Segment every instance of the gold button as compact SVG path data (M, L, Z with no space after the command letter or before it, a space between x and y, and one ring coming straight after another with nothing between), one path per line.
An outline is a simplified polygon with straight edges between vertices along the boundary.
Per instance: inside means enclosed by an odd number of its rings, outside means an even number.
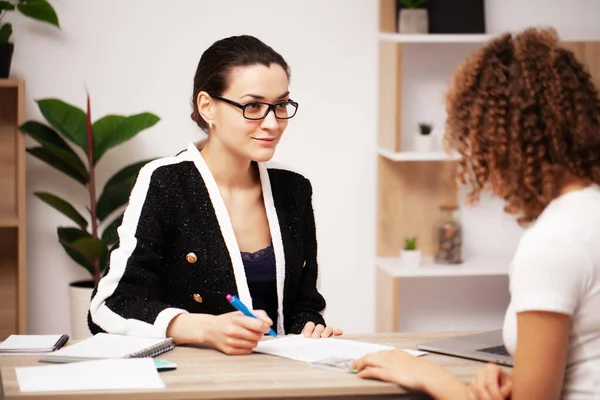
M191 252L187 254L186 257L187 262L191 264L195 264L197 261L197 257L195 253Z
M202 297L199 294L195 293L197 294L193 294L193 297L196 302L200 303L204 302L203 301Z

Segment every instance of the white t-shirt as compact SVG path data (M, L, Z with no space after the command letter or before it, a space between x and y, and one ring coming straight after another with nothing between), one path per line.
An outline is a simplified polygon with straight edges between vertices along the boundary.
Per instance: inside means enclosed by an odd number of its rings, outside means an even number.
M506 347L511 354L515 355L517 335L517 324L516 313L523 311L550 311L571 315L573 323L569 344L569 351L562 399L600 399L600 186L593 185L584 189L567 193L552 201L534 224L524 233L510 267L509 276L511 301L505 317L503 334Z

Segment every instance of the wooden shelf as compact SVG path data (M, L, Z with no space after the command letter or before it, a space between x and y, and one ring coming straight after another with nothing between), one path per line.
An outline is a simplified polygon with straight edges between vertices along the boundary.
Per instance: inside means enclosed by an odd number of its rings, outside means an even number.
M19 226L19 222L18 218L14 217L12 218L8 216L4 216L0 214L0 228L15 228Z
M0 341L12 334L23 334L27 332L26 325L26 256L25 249L26 245L25 224L25 168L26 164L25 139L18 127L25 120L25 82L20 79L0 79L0 194L0 252Z
M378 148L378 154L381 156L393 161L399 162L404 161L454 161L459 159L459 155L451 155L445 152L441 151L423 152L411 151L407 151L395 152L382 148Z
M430 259L424 260L423 265L417 268L404 267L400 257L377 257L376 262L377 266L385 271L393 277L412 278L441 277L470 277L493 276L506 276L508 273L508 269L510 261L499 259L479 259L467 260L461 264L447 265L436 264Z
M0 88L17 88L19 85L20 79L13 78L9 78L7 79L0 79Z
M494 35L482 34L411 34L389 33L379 33L379 41L398 43L483 43L494 37Z

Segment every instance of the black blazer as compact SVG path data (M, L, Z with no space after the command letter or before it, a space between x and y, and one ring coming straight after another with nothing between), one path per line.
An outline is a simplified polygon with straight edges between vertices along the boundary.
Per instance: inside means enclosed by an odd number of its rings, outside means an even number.
M152 161L140 170L118 231L119 241L111 252L108 267L93 294L88 315L88 323L92 333L104 332L151 337L165 337L168 325L175 316L183 312L217 314L235 311L225 297L227 293L236 294L246 305L252 305L241 255L227 211L216 182L194 143L177 156ZM275 254L278 302L278 317L276 330L278 334L300 333L306 322L325 324L322 314L327 304L317 288L318 275L316 235L310 182L300 174L288 170L268 167L262 163L258 163L263 195Z

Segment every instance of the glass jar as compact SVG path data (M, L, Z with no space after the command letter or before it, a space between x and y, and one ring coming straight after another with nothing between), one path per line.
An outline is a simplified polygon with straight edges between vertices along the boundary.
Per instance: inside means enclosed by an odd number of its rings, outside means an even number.
M459 208L454 204L447 204L440 206L441 214L441 220L437 230L437 234L438 246L435 258L436 263L445 264L456 264L462 262L462 228L460 223L456 217L456 210Z

